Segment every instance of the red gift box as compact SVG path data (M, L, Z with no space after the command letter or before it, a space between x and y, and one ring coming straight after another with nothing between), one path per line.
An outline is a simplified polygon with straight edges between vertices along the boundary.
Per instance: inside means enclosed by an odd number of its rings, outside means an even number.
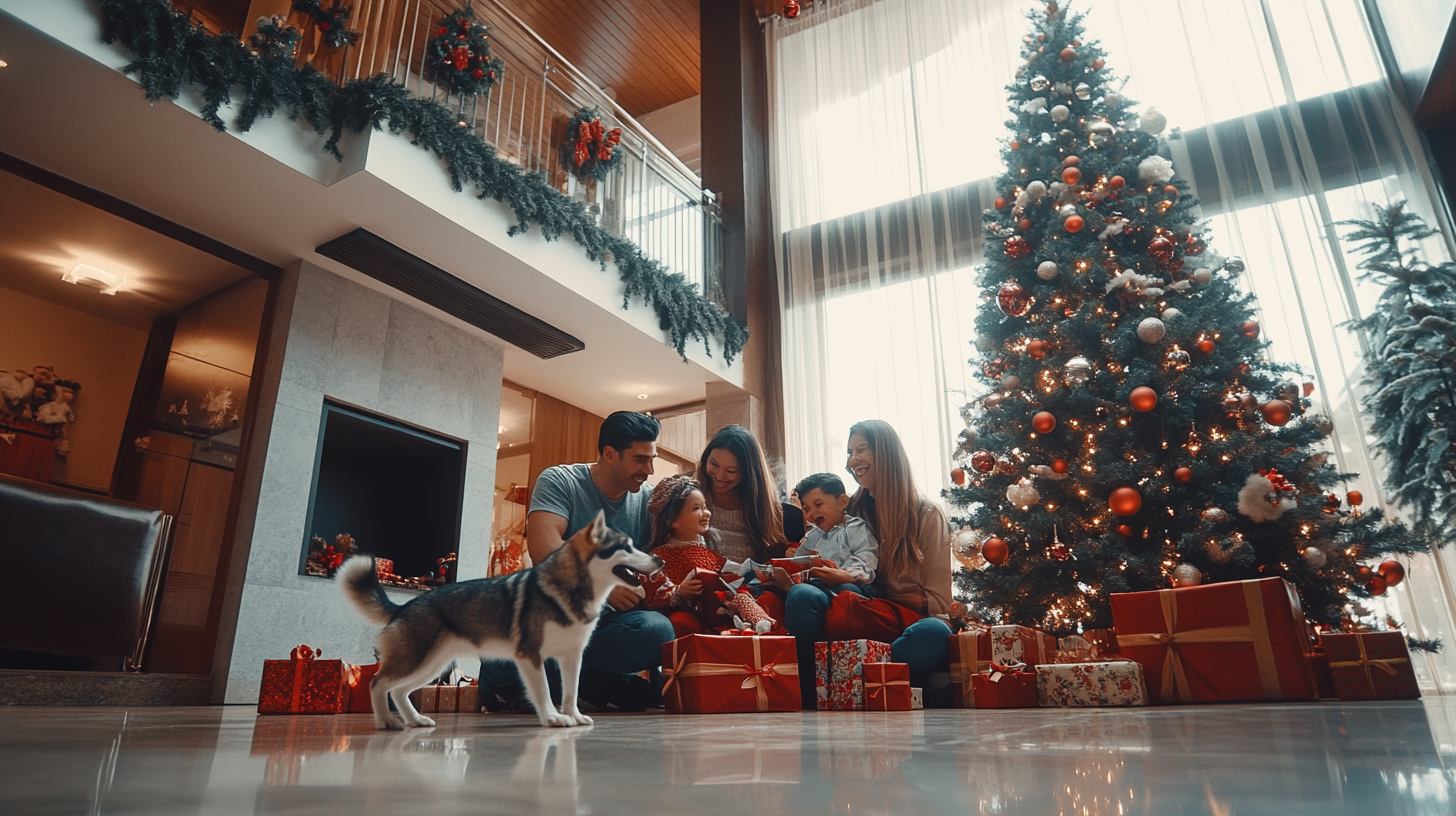
M1057 652L1054 638L1047 634L1027 627L1007 625L990 627L972 627L949 636L952 706L966 708L979 707L973 702L974 690L971 686L974 675L989 670L993 661L1005 665L1021 663L1031 666L1055 662Z
M1142 664L1151 703L1314 699L1316 692L1307 626L1294 587L1281 577L1144 592L1113 594L1110 601L1122 658Z
M316 659L322 653L306 646L299 646L294 649L289 660L265 660L258 707L259 714L336 714L345 712L349 701L349 682L351 665L339 659L324 660Z
M372 713L372 698L371 689L373 677L377 674L380 665L376 663L366 665L349 665L349 675L347 681L349 685L349 693L346 713Z
M908 663L883 663L863 663L863 679L865 711L912 711L912 696Z
M797 711L801 708L795 638L783 636L689 635L663 645L663 696L667 713L747 713L777 711Z
M1319 641L1327 658L1335 696L1342 700L1389 699L1417 699L1421 696L1403 632L1384 632L1323 634Z
M891 644L865 639L815 643L815 666L816 706L818 710L855 711L865 710L864 665L889 661L891 651Z
M993 671L989 673L975 674L971 679L971 698L965 707L982 708L1031 708L1038 707L1037 675L1033 672L1017 671Z
M377 577L383 579L394 576L394 562L390 559L375 557L375 565Z

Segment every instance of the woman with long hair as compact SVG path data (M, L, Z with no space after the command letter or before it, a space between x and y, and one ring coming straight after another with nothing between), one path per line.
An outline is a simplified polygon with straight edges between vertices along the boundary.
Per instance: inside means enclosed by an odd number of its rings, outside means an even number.
M729 424L717 431L708 444L699 460L695 478L704 487L717 537L712 549L728 559L737 563L749 558L764 564L769 558L782 556L790 541L797 541L803 534L802 513L789 505L789 523L786 531L786 513L768 463L756 439L746 428Z
M880 597L913 613L907 617L926 616L904 628L892 643L892 661L909 664L913 684L924 689L928 706L948 695L948 624L933 615L949 613L951 602L950 528L941 510L917 492L904 446L892 426L880 420L865 420L850 427L846 467L860 487L850 501L848 513L864 520L877 537L879 567L873 582ZM814 665L814 642L823 641L831 597L810 584L799 584L789 591L785 604L785 625L797 639L800 667ZM800 672L804 707L816 707L813 672Z

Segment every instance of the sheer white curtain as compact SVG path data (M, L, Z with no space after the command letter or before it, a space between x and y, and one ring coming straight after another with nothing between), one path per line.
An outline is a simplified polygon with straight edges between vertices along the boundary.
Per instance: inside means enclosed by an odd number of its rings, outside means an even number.
M868 417L888 420L904 437L921 491L934 494L947 483L963 405L978 388L967 365L981 296L971 269L980 262L980 214L997 195L990 182L999 170L998 140L1006 136L1005 86L1013 80L1019 45L1028 28L1022 0L821 0L795 20L772 19L766 27L770 95L771 163L784 330L788 463L791 477L842 467L849 424ZM1367 446L1368 419L1358 413L1361 341L1338 326L1372 304L1379 292L1360 282L1335 221L1370 215L1370 204L1402 198L1450 237L1446 215L1410 116L1390 94L1390 83L1359 0L1097 0L1071 6L1088 12L1087 33L1108 49L1110 67L1127 81L1125 95L1168 115L1167 154L1204 204L1218 251L1247 259L1245 283L1257 296L1274 358L1299 364L1317 386L1315 407L1336 419L1332 448L1341 468L1362 474L1349 484L1378 504L1380 465ZM1444 655L1415 661L1425 687L1456 692L1456 552L1408 563L1409 579L1390 594L1389 611L1420 637L1442 637L1452 648ZM1424 247L1432 258L1452 253L1449 238Z

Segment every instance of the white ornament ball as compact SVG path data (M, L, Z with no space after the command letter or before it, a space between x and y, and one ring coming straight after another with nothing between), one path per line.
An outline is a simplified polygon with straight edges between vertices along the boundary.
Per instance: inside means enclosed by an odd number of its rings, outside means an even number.
M1157 344L1166 335L1166 327L1161 319L1150 317L1140 322L1137 328L1137 335L1141 341L1151 344Z
M1191 587L1200 585L1203 580L1202 574L1194 565L1183 563L1173 568L1171 575L1171 582L1174 587Z
M1094 369L1090 361L1084 357L1078 356L1069 360L1066 364L1064 370L1066 381L1071 385L1082 385L1089 381L1092 377Z
M1105 95L1104 100L1106 105L1111 108L1116 108L1121 106L1123 99L1118 93L1109 93Z
M1103 148L1110 144L1116 132L1116 127L1107 122L1091 122L1087 128L1089 135L1089 142L1093 148Z
M1158 155L1153 155L1142 160L1138 166L1138 177L1140 182L1145 185L1164 184L1173 178L1175 174L1171 160Z
M989 336L981 335L975 340L975 347L980 351L985 352L989 352L995 347L995 343Z
M1157 111L1156 108L1151 107L1140 116L1139 126L1142 131L1151 135L1158 135L1163 131L1167 124L1167 120L1166 116Z
M1043 261L1037 268L1037 274L1040 279L1045 280L1051 280L1058 276L1059 270L1057 264L1052 261Z
M1064 219L1078 214L1078 207L1074 204L1065 204L1059 208L1058 212Z
M1005 373L1001 378L1000 383L1003 391L1013 391L1019 388L1021 384L1020 376L1010 373Z
M1009 486L1006 491L1006 497L1013 504L1019 507L1029 507L1038 503L1040 498L1039 491L1027 480L1023 480Z
M1069 116L1070 112L1067 106L1059 104L1051 108L1050 113L1051 117L1054 122L1061 122L1066 121Z
M1211 282L1212 274L1209 269L1198 269L1191 274L1193 282L1198 285L1205 285Z
M1314 569L1319 569L1325 566L1327 562L1327 554L1322 550L1317 547L1312 546L1304 549L1302 554L1307 564Z
M1033 198L1039 199L1047 194L1048 190L1047 185L1043 182L1039 180L1029 182L1024 191Z
M1160 318L1166 322L1173 320L1182 316L1182 312L1176 308L1170 307L1163 310Z

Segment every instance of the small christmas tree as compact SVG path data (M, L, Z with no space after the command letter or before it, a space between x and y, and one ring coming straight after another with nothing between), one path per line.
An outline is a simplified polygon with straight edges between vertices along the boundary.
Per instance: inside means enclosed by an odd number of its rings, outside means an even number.
M1267 362L1251 297L1235 283L1245 264L1210 251L1196 202L1168 159L1159 155L1166 119L1150 107L1139 117L1119 91L1097 42L1084 39L1082 19L1052 4L1029 14L1033 24L1010 95L1011 133L1002 153L1008 171L996 182L1002 195L985 215L986 257L980 280L989 299L978 316L977 358L991 392L967 407L950 503L965 510L954 550L968 566L984 558L991 566L959 573L958 584L982 619L1033 625L1057 632L1110 626L1109 594L1279 575L1294 583L1312 620L1339 626L1351 598L1384 593L1386 581L1361 563L1382 554L1425 551L1426 542L1348 493L1346 503L1330 491L1352 476L1330 468L1317 446L1333 429L1330 419L1309 412L1312 385L1297 386L1292 368Z
M1367 272L1361 278L1386 287L1370 315L1347 324L1364 336L1367 345L1364 408L1374 420L1371 431L1377 438L1374 448L1386 458L1387 472L1384 484L1387 495L1409 513L1417 530L1440 541L1456 527L1456 400L1456 263L1425 264L1415 251L1402 251L1401 241L1417 242L1437 234L1416 214L1406 211L1404 201L1388 207L1375 207L1375 221L1354 220L1340 223L1356 228L1345 236L1347 240L1364 242L1356 251L1368 257L1358 265Z

